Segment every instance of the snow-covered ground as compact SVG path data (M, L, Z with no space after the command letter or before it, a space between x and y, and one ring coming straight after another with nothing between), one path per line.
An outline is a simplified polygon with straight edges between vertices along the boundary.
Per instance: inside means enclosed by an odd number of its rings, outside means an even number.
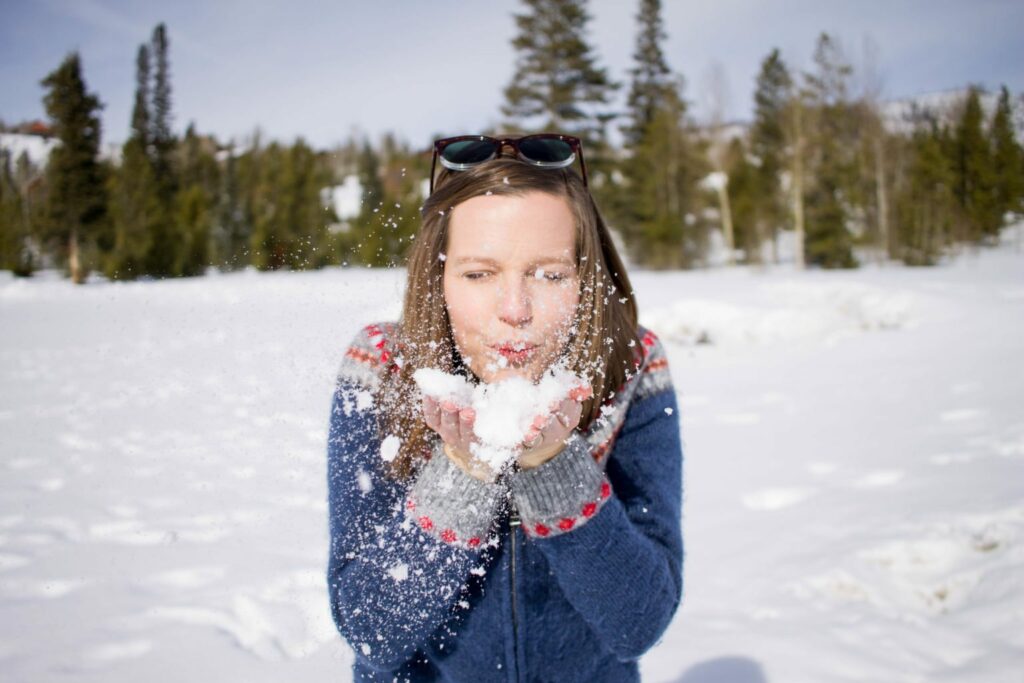
M666 341L679 394L686 455L686 600L662 642L641 661L645 680L657 683L901 681L1020 682L1024 661L1024 255L1010 245L930 269L868 266L858 271L793 273L789 268L633 274L645 321ZM397 316L401 277L395 271L333 270L311 273L237 274L189 280L76 287L52 278L20 282L0 272L0 671L4 681L347 681L352 655L331 624L323 576L327 550L324 443L333 376L347 342L361 324Z

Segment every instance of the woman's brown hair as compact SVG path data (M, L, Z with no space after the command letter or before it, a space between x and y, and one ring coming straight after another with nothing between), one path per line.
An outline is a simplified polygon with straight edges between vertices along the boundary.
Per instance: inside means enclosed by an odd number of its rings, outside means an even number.
M391 463L391 475L407 478L430 452L437 436L422 419L420 394L411 376L420 368L433 368L474 378L470 370L463 365L452 336L443 291L444 261L451 210L468 199L486 194L520 196L530 192L543 192L566 200L575 218L576 263L580 287L574 330L562 355L567 369L591 380L594 397L583 404L582 430L599 417L602 403L610 399L635 370L640 346L637 336L637 308L630 283L607 227L582 179L570 169L540 169L514 159L500 158L460 172L442 171L433 193L422 206L422 224L412 246L407 265L407 281L402 314L393 343L399 359L398 370L384 373L376 398L382 435L393 434L402 440L398 455Z

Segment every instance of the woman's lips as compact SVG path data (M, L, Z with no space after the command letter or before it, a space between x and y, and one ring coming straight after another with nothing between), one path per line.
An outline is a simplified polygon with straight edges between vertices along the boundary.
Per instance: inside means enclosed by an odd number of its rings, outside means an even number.
M537 345L519 342L513 343L504 343L496 345L490 347L511 363L521 363L529 359L537 348Z

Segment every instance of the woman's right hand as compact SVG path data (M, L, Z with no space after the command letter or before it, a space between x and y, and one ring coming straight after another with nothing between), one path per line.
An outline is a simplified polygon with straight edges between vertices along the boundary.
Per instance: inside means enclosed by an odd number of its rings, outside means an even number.
M471 455L471 444L477 441L473 428L475 421L475 412L471 407L460 408L451 401L441 401L425 395L423 401L423 413L426 424L441 436L444 443L447 456L461 469L471 476L482 481L489 482L494 481L495 473L488 466Z

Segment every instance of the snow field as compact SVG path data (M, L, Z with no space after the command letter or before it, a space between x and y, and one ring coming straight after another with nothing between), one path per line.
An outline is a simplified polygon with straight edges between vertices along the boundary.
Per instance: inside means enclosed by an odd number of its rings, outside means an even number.
M870 266L854 272L795 274L787 268L633 274L643 319L665 342L677 389L686 455L686 599L662 641L641 662L644 680L664 683L789 681L1018 681L1024 655L1024 391L1024 256L1008 246L928 270ZM39 681L348 680L352 652L333 630L326 592L325 438L333 378L347 343L364 323L397 318L402 284L398 271L331 270L312 273L234 274L179 281L73 286L50 276L27 282L0 275L0 606L0 667L6 679ZM404 580L402 566L395 566L382 580Z

